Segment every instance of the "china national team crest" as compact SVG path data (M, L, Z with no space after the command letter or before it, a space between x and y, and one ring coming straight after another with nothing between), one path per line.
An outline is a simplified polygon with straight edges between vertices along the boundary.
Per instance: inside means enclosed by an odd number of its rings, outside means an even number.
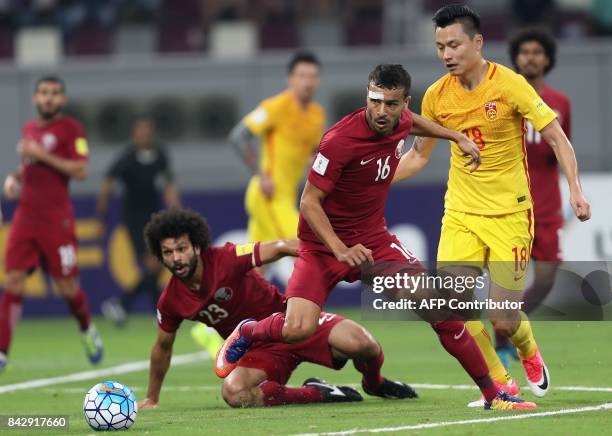
M51 133L45 133L41 139L42 144L41 144L46 151L51 151L55 146L57 142L57 139L55 135Z
M405 140L403 139L401 140L400 140L396 148L395 153L395 157L398 159L400 159L403 153L403 149L405 142Z
M232 298L233 294L233 290L231 288L227 287L222 287L217 290L214 295L214 299L217 301L227 302L228 301Z
M496 102L488 102L484 104L485 115L487 120L492 121L493 121L497 119L497 111Z

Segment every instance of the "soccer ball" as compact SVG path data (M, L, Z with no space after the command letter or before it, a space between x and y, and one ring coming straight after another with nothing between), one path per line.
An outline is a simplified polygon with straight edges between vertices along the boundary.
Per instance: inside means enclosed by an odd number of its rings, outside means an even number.
M83 408L86 421L92 429L98 431L121 430L126 430L132 426L136 418L138 406L135 395L129 387L115 381L105 381L92 387L85 396Z

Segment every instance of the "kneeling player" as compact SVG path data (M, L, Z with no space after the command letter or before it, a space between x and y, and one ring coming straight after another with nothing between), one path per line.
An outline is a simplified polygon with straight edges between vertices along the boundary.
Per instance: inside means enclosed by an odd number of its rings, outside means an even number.
M172 209L155 214L144 230L149 249L174 274L158 301L158 337L152 351L147 398L139 404L141 408L155 407L158 403L162 383L169 366L176 332L183 319L197 320L213 327L225 338L231 334L241 320L247 318L262 319L274 313L285 311L284 299L277 289L252 269L288 255L296 256L297 241L281 241L242 245L227 244L222 247L209 247L210 231L205 221L196 213L188 210ZM384 358L382 348L364 328L352 321L335 314L322 312L319 321L319 327L310 339L296 344L270 343L255 344L240 360L227 371L222 390L225 401L232 407L268 406L303 403L361 401L360 393L349 387L329 385L317 379L308 379L302 387L289 387L285 385L294 369L305 361L336 369L340 368L351 358L355 368L363 374L362 385L366 393L385 398L413 398L418 395L406 384L383 378L380 371Z

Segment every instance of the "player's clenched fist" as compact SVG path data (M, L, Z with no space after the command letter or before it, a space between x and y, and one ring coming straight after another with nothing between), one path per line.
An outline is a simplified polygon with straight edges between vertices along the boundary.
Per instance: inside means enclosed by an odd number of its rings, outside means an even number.
M356 267L366 262L373 264L374 260L372 256L372 251L361 244L357 244L335 255L340 262L348 263L352 267Z
M6 178L4 182L3 189L4 196L9 200L13 201L17 199L20 189L21 185L18 179L13 174L9 174Z
M573 208L577 218L581 221L585 221L590 219L591 215L590 204L583 195L581 193L577 194L571 195L570 201L572 208Z

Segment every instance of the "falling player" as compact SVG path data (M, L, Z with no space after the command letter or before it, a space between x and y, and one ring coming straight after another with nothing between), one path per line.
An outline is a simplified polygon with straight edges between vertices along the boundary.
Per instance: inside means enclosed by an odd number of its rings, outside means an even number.
M4 183L4 194L7 199L19 201L11 223L5 258L6 282L0 301L0 370L5 367L14 327L20 315L25 278L40 264L51 277L59 293L66 301L71 312L79 324L86 353L92 364L101 361L103 350L102 343L90 318L87 296L79 284L76 251L75 218L69 195L68 183L71 179L84 180L88 173L88 147L83 128L77 120L63 115L62 111L66 103L65 86L63 80L54 76L46 76L37 81L32 100L38 112L38 117L23 125L23 136L17 147L23 162L17 171L7 177Z
M297 241L279 241L240 245L227 244L222 247L210 247L210 230L204 219L193 211L174 209L155 214L145 228L145 237L151 251L173 275L158 301L158 337L152 351L147 398L139 404L139 408L152 408L158 405L163 380L169 366L177 330L184 319L196 320L215 328L224 338L231 334L238 323L247 316L261 319L285 309L284 300L278 289L253 270L254 267L269 263L284 256L296 256ZM286 383L294 369L303 361L339 369L351 358L356 369L363 374L362 385L368 394L386 398L413 398L417 395L408 385L386 379L380 374L384 358L381 347L364 328L353 322L333 313L321 313L315 334L311 339L298 344L268 343L256 344L246 353L223 383L222 394L227 403L234 407L269 406L303 403L361 401L360 393L349 387L328 385L320 380L308 379L302 387L287 387Z

